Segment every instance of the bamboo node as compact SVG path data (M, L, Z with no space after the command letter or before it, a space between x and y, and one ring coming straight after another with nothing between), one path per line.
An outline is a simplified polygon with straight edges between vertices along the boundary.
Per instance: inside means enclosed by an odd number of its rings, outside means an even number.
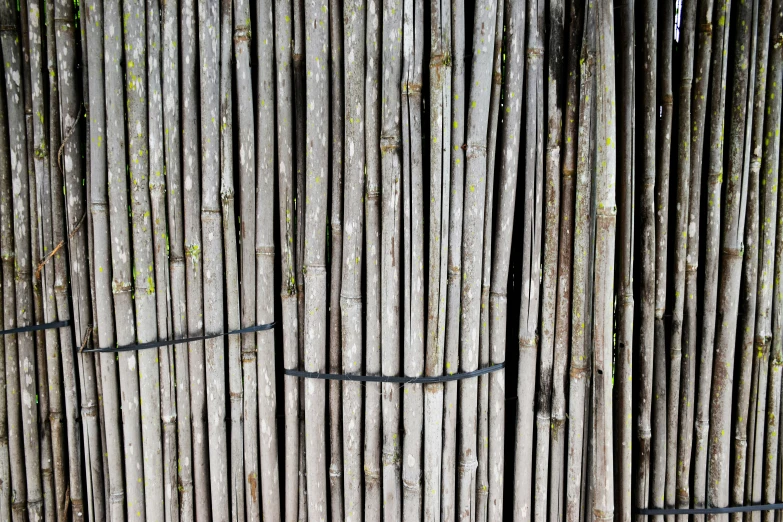
M486 158L487 152L486 147L478 145L471 144L467 144L465 149L466 151L466 157L469 159L477 158L482 159Z
M267 256L271 256L273 257L275 253L275 249L273 245L271 246L257 246L255 250L257 257Z
M472 457L467 459L461 460L458 467L461 474L467 473L471 473L476 470L478 466L478 462L476 458Z

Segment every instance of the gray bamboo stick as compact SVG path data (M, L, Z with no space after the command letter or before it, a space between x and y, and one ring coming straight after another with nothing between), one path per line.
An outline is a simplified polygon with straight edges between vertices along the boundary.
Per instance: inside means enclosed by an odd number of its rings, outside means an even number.
M119 2L111 1L104 4L105 71L107 138L107 152L109 196L112 274L117 341L120 346L132 344L135 340L134 314L132 295L130 236L127 214L129 205L126 174L124 114L124 90L121 65L123 44L121 14ZM123 433L128 518L132 520L145 520L145 500L141 426L139 396L138 360L135 352L126 352L119 355L118 363L122 401ZM56 185L52 192L56 195Z
M255 218L256 288L256 320L260 325L275 321L274 302L274 258L275 254L273 213L274 195L274 137L272 132L259 132L256 147L257 166ZM278 481L278 452L276 406L276 379L274 331L257 332L258 358L257 372L258 376L259 428L261 447L260 455L262 518L268 520L280 520L280 497ZM259 76L256 105L259 129L274 129L274 87L272 78L274 69L274 51L272 38L265 38L263 46L259 45ZM260 35L272 34L272 4L257 3L257 17Z
M278 2L275 11L276 91L276 123L277 136L279 208L279 230L281 270L281 287L284 369L299 369L298 333L299 325L297 302L297 280L302 275L296 271L296 220L293 140L294 120L294 99L292 62L293 56L293 34L291 2ZM298 518L299 486L299 379L291 376L284 376L285 448L285 487L284 510L286 522L295 522Z
M755 415L755 408L751 408L752 375L756 362L754 350L756 304L758 292L759 222L759 176L760 172L767 82L766 78L770 31L771 0L754 1L754 31L751 42L750 58L756 61L751 70L749 83L753 90L749 93L746 126L750 131L746 137L750 139L749 148L746 142L745 160L746 164L746 192L743 266L742 270L740 314L738 327L741 332L740 370L737 394L738 416L735 427L732 502L738 505L749 501L752 488L752 481L748 484L749 473L752 469L753 452L751 446L753 440L751 416ZM738 522L742 519L736 515L731 520Z
M9 496L11 515L10 520L21 522L27 519L27 485L25 477L22 424L21 391L17 334L4 335L5 361L4 370L5 374L6 422L7 445L10 462L10 477L6 477L6 483L10 484ZM4 329L16 329L16 293L15 284L16 260L13 215L12 169L10 158L9 138L7 131L6 81L3 81L0 90L0 150L4 152L0 153L0 256L2 260ZM9 6L2 6L6 11Z
M746 2L737 8L737 38L735 42L734 81L731 100L731 130L726 181L725 204L720 265L720 280L717 315L721 318L717 331L710 417L709 453L707 502L712 506L727 506L729 502L730 448L731 419L735 348L734 344L736 340L740 285L743 259L743 231L740 227L741 213L745 206L742 188L747 182L744 172L744 155L747 111L748 105L750 60L753 2ZM728 521L728 516L710 516L710 520L719 519Z
M241 321L239 260L237 242L235 199L234 195L232 68L231 60L233 35L232 2L223 0L220 4L219 106L220 138L220 196L222 207L223 254L225 258L225 301L227 321L225 327L229 332L240 328ZM230 517L231 521L245 521L245 485L243 411L245 402L243 382L242 338L230 335L227 339L229 417L230 427L228 431L230 438L228 442L229 452L228 488ZM252 502L252 492L248 491L248 505ZM247 398L255 403L255 392Z
M180 26L182 47L181 63L182 95L182 146L184 189L183 204L187 313L187 335L193 338L204 334L204 311L202 282L203 274L201 208L201 191L199 123L197 107L199 98L197 13L195 0L183 0L180 12L181 20ZM207 431L205 353L203 340L189 343L189 380L192 427L195 516L197 521L204 522L210 518L210 496Z
M543 164L543 118L539 118L538 108L543 102L543 58L544 50L543 35L545 31L543 16L544 3L537 0L529 0L527 5L528 45L526 52L526 106L524 154L525 165L523 235L522 285L518 339L519 343L519 366L517 392L517 416L515 434L514 497L514 508L515 520L524 521L531 519L533 507L533 445L535 384L538 344L537 331L539 320L540 278L540 268L542 248L543 192L544 179Z
M304 353L305 370L324 373L326 369L326 307L327 303L326 252L326 219L329 178L327 145L329 104L329 75L328 71L329 43L328 23L329 9L324 0L308 0L304 15L307 34L305 62L308 73L306 81L307 116L306 121L307 151L306 160L307 202L305 210L305 237L303 270L305 278ZM309 520L319 521L327 519L327 490L325 404L326 382L308 378L305 383L305 406L307 485L307 508Z
M592 290L592 269L589 258L592 254L591 243L592 229L590 221L590 209L592 205L592 171L593 163L592 152L594 145L591 135L596 87L595 82L595 10L589 3L584 10L584 26L580 64L581 87L579 97L575 206L574 215L574 244L571 346L568 412L569 420L566 465L566 521L571 522L581 520L581 512L585 497L583 485L587 484L585 468L587 463L585 447L589 438L589 431L585 429L589 421L586 414L585 399L589 383L589 370L591 362L590 339L591 328L590 297Z
M171 334L175 340L188 336L186 296L186 285L182 183L182 144L180 108L179 19L178 2L170 0L162 4L163 57L162 62L163 84L163 112L166 176L169 258L169 273L171 309ZM194 520L193 463L191 421L190 384L188 376L189 361L187 345L180 345L174 349L176 385L177 441L178 462L177 471L177 488L179 499L179 514L181 520Z
M547 518L548 504L550 441L554 353L559 259L559 241L561 205L561 164L560 157L563 113L561 88L564 53L563 45L564 21L564 2L558 0L551 3L549 11L550 22L549 27L547 85L547 134L545 158L544 202L543 283L541 318L541 349L538 382L539 389L536 399L536 433L534 499L533 511L535 520L545 522Z
M365 158L365 13L366 5L363 0L349 1L345 3L342 15L345 32L344 49L345 79L345 140L344 223L341 296L342 330L342 373L358 375L364 373L362 319L363 306L362 293L364 212L363 199L365 192L364 180ZM342 388L342 425L346 428L343 438L344 469L343 473L345 497L344 512L346 521L363 521L362 486L362 429L362 385L358 382L344 382Z
M90 205L93 221L94 247L92 263L95 275L96 319L99 347L109 347L115 345L115 334L113 310L109 215L106 143L106 115L104 79L103 74L94 74L89 77L90 104L93 108L90 121L90 172L91 178ZM120 408L120 389L117 373L116 357L112 354L102 354L99 359L101 364L102 394L106 439L107 467L106 472L109 482L109 503L107 511L112 520L120 520L124 515L125 494L122 465L123 453L122 447ZM103 4L98 2L89 2L85 14L88 48L88 67L93 71L104 71L104 57ZM44 224L45 247L49 250L54 247L51 242L51 229ZM58 484L57 506L62 506L65 491L60 492ZM48 182L46 187L47 199L51 199ZM47 279L51 277L45 266L44 273ZM57 376L57 372L50 372L49 376Z
M551 519L562 520L565 516L565 452L566 432L565 427L567 403L566 394L567 365L571 323L571 273L573 264L574 180L577 151L577 125L580 77L580 51L582 6L576 2L571 2L569 10L569 45L563 130L564 137L562 173L560 233L556 322L555 327L555 347L552 401L552 420L550 462L549 511Z
M12 520L11 464L9 450L9 437L6 369L6 336L0 340L0 515L5 520ZM3 273L7 268L5 242L2 235L5 231L5 227L0 227L0 302L6 307L4 292L6 285ZM0 184L0 215L6 218L4 210L8 197L3 185ZM0 183L4 183L7 177L0 174ZM0 173L9 169L0 166ZM3 316L3 324L5 328L5 321Z
M422 86L424 9L423 2L408 0L403 3L403 76L401 86L402 111L403 175L403 256L404 278L403 301L403 336L402 351L404 355L403 371L406 376L415 377L423 375L425 362L424 289L424 231L422 126L421 119L422 108L421 93ZM404 386L403 417L402 480L403 496L403 519L408 520L420 520L422 500L423 400L422 384Z
M366 263L365 356L365 371L367 375L381 375L381 325L380 250L381 232L380 199L381 177L380 124L381 35L380 20L381 8L379 2L371 2L366 6L366 60L365 81L365 161L366 183L365 187L366 223ZM365 397L363 468L364 472L364 515L367 522L380 522L381 515L381 383L367 383Z
M465 156L464 150L466 118L466 35L465 6L463 0L453 0L451 4L451 16L450 21L452 41L451 100L450 172L449 199L449 214L447 295L445 333L444 366L447 375L459 372L459 360L461 283L464 182ZM445 522L452 522L457 516L457 488L456 475L458 382L447 382L445 386L443 417L443 436L441 506L441 519Z
M490 363L490 298L492 263L492 248L494 193L497 149L500 115L500 101L502 86L502 68L504 4L503 0L499 0L496 9L495 33L493 55L492 83L490 101L489 127L487 133L487 189L485 204L484 240L482 258L482 279L479 354L479 367L487 367ZM489 375L481 375L478 380L479 389L478 398L478 425L477 432L478 442L476 496L476 519L482 522L488 520L489 482Z
M400 311L401 241L402 191L400 176L402 170L401 103L402 57L403 6L401 1L391 1L383 4L383 41L381 62L384 66L381 93L381 133L380 137L382 194L381 253L381 308L383 315L381 326L382 375L387 376L399 376L401 350ZM384 522L401 521L402 515L400 421L400 389L396 384L382 383L382 423L383 429L382 462L383 468L382 489Z
M506 109L501 124L500 167L496 225L494 229L491 283L489 304L490 312L489 322L490 364L497 364L505 361L506 332L509 268L518 172L520 135L523 107L521 94L524 90L525 24L525 2L505 2L506 48L506 81L503 87L503 95L506 100ZM505 461L505 371L498 371L489 375L489 481L488 520L498 520L503 518ZM459 39L454 35L455 43Z
M241 278L239 308L241 312L241 327L251 327L256 325L256 289L255 220L256 214L255 143L255 117L250 64L252 25L250 19L250 3L243 0L234 3L233 35L237 100L239 159L240 250L237 276ZM232 459L238 459L234 454L235 442L239 442L239 436L233 432L236 427L242 428L244 473L240 475L243 485L247 520L254 522L260 521L262 493L259 487L258 384L258 368L256 335L249 333L241 336L241 374L230 373L233 394L241 391L243 397L240 413L241 419L234 420L234 405L232 401ZM229 228L226 212L230 210L226 203L224 194L224 230L226 245L231 244L236 249L235 237L229 233L229 229L236 229L235 221L232 217ZM223 138L222 149L226 161L230 161L230 135L225 128L220 127ZM221 99L231 94L231 70L222 70L220 77L229 83L221 88L227 91L222 93ZM230 172L224 172L221 181L224 192L230 186L232 199L234 195L233 182ZM268 44L264 47L262 38L259 42L259 48L265 48L265 53L258 53L269 70ZM231 120L231 108L229 104L222 112L223 125ZM258 24L268 30L271 23L269 17L259 15ZM258 83L260 89L268 89L269 78L264 78L265 82ZM233 276L226 281L229 292L236 280ZM265 128L271 128L274 122L264 122ZM265 139L273 133L261 132ZM231 50L222 49L224 57ZM228 69L231 63L224 61L224 66ZM234 501L240 501L238 492ZM238 389L235 380L239 376Z
M125 82L128 150L131 196L130 208L132 216L133 279L137 342L144 343L157 340L156 286L155 281L150 194L149 186L151 181L149 166L150 159L147 100L150 94L147 88L147 55L144 5L140 2L123 1L123 25L125 54ZM163 471L163 452L162 443L158 354L151 350L142 350L137 353L140 393L140 410L142 421L142 450L144 457L143 465L146 518L150 520L164 520Z
M682 346L688 342L684 337L684 312L688 233L688 216L690 196L691 132L691 100L694 62L696 2L684 3L680 32L682 43L681 72L679 94L678 173L675 234L674 275L674 304L672 312L672 329L670 337L670 373L668 397L667 438L669 450L667 455L668 471L666 489L666 507L679 507L688 502L687 494L681 499L679 488L689 479L680 456L685 456L684 439L679 426L687 421L680 409L683 388L687 392L690 382L689 365L683 363ZM673 522L674 517L669 517L667 522ZM687 423L693 423L688 416ZM687 455L690 456L690 442Z

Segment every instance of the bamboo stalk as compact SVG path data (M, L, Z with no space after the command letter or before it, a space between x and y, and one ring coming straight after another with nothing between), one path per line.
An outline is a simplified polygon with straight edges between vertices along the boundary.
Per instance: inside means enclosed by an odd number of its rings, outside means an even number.
M163 56L162 60L164 137L166 168L166 187L167 193L170 297L171 301L171 333L174 339L182 339L188 335L186 295L186 286L182 182L183 165L181 156L182 146L180 127L179 29L178 2L169 0L162 4ZM179 514L181 520L194 520L193 463L191 421L190 384L188 376L189 360L187 347L181 345L174 350L175 359L178 467L177 465L177 487L179 499Z
M479 350L479 364L482 368L490 365L490 290L491 286L493 215L497 144L500 116L500 103L502 84L502 69L504 2L499 0L496 8L495 33L493 56L492 85L490 99L489 127L487 133L487 190L485 201L484 241L482 259L482 281ZM489 482L489 375L480 375L479 379L478 408L478 424L477 433L478 441L476 497L476 519L482 522L488 520Z
M274 300L274 262L275 256L273 212L274 198L274 137L272 132L259 132L256 147L257 168L255 216L256 292L256 320L260 325L275 321ZM278 482L278 452L276 406L275 338L273 331L257 332L256 342L258 347L258 427L261 445L260 454L262 518L266 520L280 520L280 496ZM259 40L259 76L256 106L258 113L258 129L270 129L274 128L274 87L272 77L274 73L274 51L272 38L266 38L263 49ZM257 4L257 18L261 35L272 34L272 4Z
M96 319L99 346L104 347L114 346L115 332L113 315L112 280L110 253L110 239L106 150L104 143L106 132L105 90L102 74L95 74L89 77L90 104L93 108L90 121L90 174L91 178L90 207L93 220L94 246L92 264L95 273ZM106 439L107 467L109 500L108 511L112 520L118 520L123 517L125 495L122 466L123 452L122 447L120 409L120 388L117 376L117 364L114 354L102 354L99 358L101 363L102 395ZM88 43L88 67L94 71L104 71L103 4L92 1L85 11L86 28ZM52 250L50 225L44 224L45 250ZM65 492L62 485L58 485L57 507L62 505ZM46 200L52 198L47 183ZM44 270L45 277L50 278L46 266ZM49 371L51 377L58 373Z
M326 368L326 305L327 301L326 260L326 230L327 192L329 173L325 160L329 156L325 138L328 133L329 88L328 63L329 50L328 6L321 0L308 0L304 15L307 35L305 62L308 73L306 84L306 95L308 111L306 122L307 149L306 162L307 200L305 211L305 237L303 270L305 278L304 351L305 371L325 372ZM307 485L307 503L308 519L316 521L325 520L327 504L325 405L325 382L309 378L305 383L305 406Z
M279 207L279 234L281 249L281 290L283 334L284 369L299 369L298 329L299 331L297 281L302 275L296 271L296 252L295 236L297 224L296 220L293 139L294 96L292 67L293 49L292 42L293 32L291 6L290 2L278 2L275 11L275 42L277 74L276 79L276 100ZM284 380L285 441L285 489L284 510L286 522L294 522L298 519L299 479L299 379L287 375Z
M681 458L690 457L690 442L687 451L682 445L685 441L680 426L686 426L693 421L681 413L683 389L687 393L691 381L688 361L682 361L682 346L688 343L683 331L688 235L688 216L690 196L691 134L691 101L694 61L696 2L687 2L683 7L680 31L682 45L679 105L677 206L675 230L674 293L674 304L672 312L672 328L670 338L671 345L669 359L670 375L668 393L667 438L669 451L667 455L668 471L666 489L666 507L688 505L687 489L688 473L684 470ZM669 517L667 522L673 522L674 517Z
M727 506L729 502L729 491L730 461L729 450L734 369L732 364L734 360L740 285L743 259L743 232L740 227L741 213L744 207L742 188L747 182L744 172L744 154L749 75L751 67L750 60L753 2L740 3L737 13L737 38L735 43L734 82L732 91L731 134L729 144L729 161L727 167L725 202L721 255L720 280L717 315L721 319L717 332L710 420L708 480L707 502L712 506ZM707 518L728 520L728 516L714 517Z
M558 276L558 258L561 204L560 155L563 110L561 90L563 54L564 12L564 2L559 0L551 3L549 12L550 20L547 93L547 134L545 168L544 197L545 203L544 220L543 286L541 316L541 353L538 380L539 391L536 400L536 432L534 514L535 520L543 522L547 520L550 438L556 311Z
M596 90L595 81L595 10L589 3L584 12L584 26L580 64L580 97L577 136L577 152L574 230L573 292L572 301L571 352L568 409L569 413L566 496L566 520L572 522L580 519L585 496L584 490L587 461L585 447L590 439L589 432L585 427L589 421L586 409L585 399L589 382L589 370L591 362L590 339L592 314L590 310L592 287L592 268L589 258L592 254L591 241L593 232L590 222L590 209L592 205L592 168L594 160L591 153L594 147L591 132L593 125L593 110Z
M362 285L364 213L365 123L365 1L346 1L342 15L345 31L345 105L346 109L345 128L345 144L344 217L345 226L342 247L343 263L340 303L342 318L342 374L363 374L363 357L362 314L363 310ZM362 459L361 455L362 387L360 382L344 382L342 388L343 396L342 425L346 427L343 440L345 506L345 521L362 521Z
M199 98L198 67L197 60L198 52L197 17L195 0L183 0L180 14L182 18L180 26L182 47L182 88L182 147L184 187L184 236L187 312L187 335L193 338L204 334L204 311L202 282L203 270L202 260L201 192L199 122L196 106ZM205 351L203 341L195 341L188 344L189 358L189 378L193 449L193 466L195 513L196 521L203 522L210 519L210 498L206 402Z
M744 175L746 186L743 190L746 194L744 229L744 249L741 285L740 322L738 327L741 334L741 348L739 382L737 393L737 421L735 425L732 503L739 505L749 500L752 489L747 487L748 474L752 469L753 452L749 450L749 443L754 437L747 437L752 426L749 417L755 414L755 408L751 409L750 402L753 369L756 361L754 352L755 317L758 279L759 227L759 178L763 135L766 81L770 28L771 0L755 1L752 14L754 30L751 40L750 58L756 61L751 69L749 83L754 89L749 92L746 119L746 143ZM743 519L735 514L731 520L738 522Z
M112 1L104 4L105 69L108 174L110 221L112 276L117 342L121 346L133 344L135 336L132 290L130 248L130 232L128 228L127 210L129 206L126 175L123 83L121 69L123 39L119 29L122 25L119 2ZM143 486L141 416L139 401L139 383L136 352L126 352L119 355L119 372L122 401L123 433L128 519L143 520L145 515L145 492ZM56 195L56 185L52 192Z
M571 275L573 263L574 181L577 152L577 123L579 99L580 69L580 45L582 26L582 6L577 2L571 2L569 10L569 49L567 61L567 71L565 109L563 129L564 139L562 170L561 209L556 322L555 327L555 347L552 401L552 418L550 464L549 511L551 519L562 520L565 516L565 457L566 385L569 335L571 326Z
M12 520L12 499L11 464L9 450L9 437L6 366L6 341L7 335L0 339L0 482L0 516L5 520ZM4 294L6 283L3 273L7 270L6 254L7 242L5 241L6 235L6 227L0 226L0 300L6 310L6 302ZM0 215L7 218L5 209L8 203L8 193L6 189L6 184L8 168L2 165L6 161L0 161ZM4 109L0 108L0 112L4 115ZM3 325L5 328L5 320L3 316ZM5 222L10 224L10 219Z
M381 308L385 317L381 324L381 342L382 376L398 376L400 369L401 342L400 333L400 293L401 239L402 189L399 175L402 171L402 142L400 120L401 106L402 52L403 6L400 1L383 3L383 45L382 58L383 70L380 147L381 151L381 178L383 199L381 205ZM402 504L400 458L400 404L399 387L390 383L382 383L382 427L383 431L382 460L383 469L382 473L383 517L385 522L402 520Z
M403 373L409 377L423 376L425 363L424 288L424 220L423 185L422 107L421 92L422 87L424 3L408 0L403 5L403 77L401 82L403 163L403 231L404 236L403 255L404 278L403 301L403 349L404 354ZM423 403L422 384L404 386L403 414L402 486L403 490L403 519L417 520L421 519L422 489Z
M21 395L17 334L4 335L5 359L5 392L7 401L6 412L6 428L10 466L10 476L5 480L10 484L11 520L18 522L26 520L27 506L27 486L25 478L22 425ZM13 214L12 169L10 159L9 137L6 132L8 119L6 100L6 81L0 89L0 150L4 152L0 156L0 256L2 260L4 329L16 328L16 306L15 269L16 259ZM7 16L8 6L3 6L3 16Z
M37 240L31 237L30 222L29 176L26 126L23 101L25 94L22 79L22 58L15 14L10 3L4 3L0 12L0 23L7 28L0 35L5 66L6 90L6 114L9 133L8 149L11 156L10 171L13 190L11 200L13 212L14 266L15 296L16 327L25 327L34 323L32 280L32 264L31 243ZM32 332L17 334L17 366L6 365L6 371L18 372L21 415L21 423L10 427L20 430L23 450L24 474L26 485L27 516L32 520L41 520L43 516L43 496L40 465L40 455L35 366L35 342Z
M430 104L430 182L428 316L425 361L425 375L436 376L443 375L447 292L447 275L450 169L450 143L451 133L449 129L451 73L451 57L450 2L437 0L430 3ZM424 384L424 415L427 420L424 424L423 491L423 517L426 522L440 522L441 506L441 474L443 438L443 397L444 384ZM370 273L370 254L368 241L368 278ZM370 227L370 213L368 207L368 235Z
M521 95L524 89L525 7L523 2L509 2L505 4L506 14L506 52L507 68L503 96L506 101L506 111L502 121L502 138L500 162L500 179L498 185L498 205L496 225L494 230L490 300L490 364L505 362L507 307L507 290L518 171L520 134L523 107ZM489 386L489 478L488 520L497 520L503 517L503 493L505 458L505 371L490 373Z
M223 252L225 259L226 327L230 332L239 329L241 323L240 270L237 244L236 215L234 204L233 129L232 70L231 61L233 32L232 3L224 0L220 5L220 73L219 78L220 144L220 197L222 206ZM245 483L243 418L244 402L255 402L255 392L245 398L243 384L243 373L242 338L230 335L227 340L229 411L229 455L228 502L231 521L245 521ZM248 505L252 505L252 492L248 491Z
M380 87L381 69L380 62L381 56L380 3L371 1L366 7L366 59L365 80L365 161L366 183L365 187L366 223L365 233L366 247L366 262L365 357L365 374L370 375L381 375L381 290L380 286L381 270L379 262L381 242L381 208L380 197L381 179L380 122ZM367 522L380 522L381 515L381 383L367 383L365 397L364 438L363 468L364 472L364 517Z
M444 366L447 375L457 373L459 369L460 317L461 297L460 291L462 259L465 151L463 147L465 140L466 112L466 36L465 7L463 0L453 0L451 4L451 16L450 20L452 49L451 90L451 114L450 159L449 212L447 296L445 331ZM441 506L441 521L448 522L455 520L457 513L457 493L456 472L458 383L446 382L444 395Z
M531 519L532 502L534 406L538 343L537 331L539 320L540 278L544 186L543 157L543 119L539 114L539 107L543 102L543 57L544 51L543 34L545 30L543 17L544 3L537 0L529 0L527 5L528 45L526 52L526 110L524 153L525 167L523 228L522 239L522 289L518 338L519 356L517 416L515 434L514 499L515 520L525 521Z

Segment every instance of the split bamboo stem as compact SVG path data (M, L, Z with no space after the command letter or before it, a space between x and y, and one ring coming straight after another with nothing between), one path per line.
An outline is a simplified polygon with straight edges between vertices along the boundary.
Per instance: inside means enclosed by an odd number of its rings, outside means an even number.
M342 248L343 260L340 305L342 317L342 374L362 375L364 366L363 355L362 317L363 307L362 293L364 212L363 199L365 192L365 81L365 13L366 5L363 0L345 1L342 15L345 31L344 50L345 62L345 138L344 221L345 225ZM345 520L350 522L363 520L362 497L362 456L361 452L362 436L362 385L358 382L344 382L342 388L343 396L342 425L346 427L343 440L345 506Z
M451 85L451 4L449 0L435 0L430 3L430 48L430 182L428 311L425 362L425 374L429 376L443 375L444 365L448 264L449 203L451 139L450 121ZM423 479L423 518L425 522L440 522L443 433L444 383L424 384L424 440ZM368 250L368 265L367 274L369 279L371 254ZM368 236L370 232L370 214L368 209ZM371 157L368 147L368 165Z
M293 50L293 31L291 6L290 2L280 2L275 5L276 97L276 115L279 205L279 230L281 270L281 287L284 369L299 369L298 332L299 328L297 282L302 276L296 269L296 219L293 138L294 122L294 92L292 68ZM291 376L284 376L285 443L285 495L283 508L286 522L295 522L298 518L299 486L299 379Z
M179 21L178 2L166 1L162 6L163 56L162 60L164 144L165 148L169 260L169 276L171 307L171 334L174 339L182 339L188 336L187 311L182 182L183 165L182 160L182 141L180 107ZM188 376L189 360L187 345L180 345L174 349L175 369L177 429L177 488L179 500L179 516L182 521L194 519L193 463L191 423L190 381Z
M112 280L111 262L106 142L106 101L103 74L95 74L89 77L90 104L93 108L90 121L90 210L92 215L94 240L92 265L95 275L96 321L99 347L113 347L116 341L113 315ZM123 457L120 409L120 388L117 373L117 363L115 354L103 354L99 356L101 371L103 412L105 431L107 467L105 471L109 480L107 513L112 520L120 520L124 515L125 494L122 464ZM88 67L94 71L104 71L103 3L91 1L85 12L88 47ZM50 227L44 223L45 249L50 251L53 247ZM57 507L62 505L65 492L58 483ZM43 274L48 280L50 276L45 265ZM45 190L50 201L51 195L48 183ZM49 371L50 377L57 377L57 372Z
M307 34L305 60L308 73L306 81L307 116L306 121L307 150L305 172L306 181L305 236L303 270L305 278L304 349L305 371L326 372L327 315L326 224L329 173L328 164L323 160L329 156L327 146L329 103L329 27L328 23L329 9L323 0L308 0L304 15ZM304 385L305 425L306 429L307 509L309 520L319 521L327 519L327 491L325 403L326 385L322 380L307 379Z
M579 107L580 63L580 44L582 29L582 6L577 2L571 2L569 8L569 33L566 90L563 131L564 137L562 173L560 234L556 322L555 327L555 348L552 402L552 416L550 463L549 510L550 518L558 520L565 519L565 452L567 432L565 428L567 405L566 389L567 369L571 323L571 280L573 263L575 175L577 156L577 122Z
M381 152L379 146L381 133L380 90L381 68L381 8L379 2L371 2L366 6L366 40L365 99L365 164L366 182L364 195L366 219L365 235L366 247L366 265L365 354L364 366L366 375L381 375L381 269L380 265L381 233L381 204L380 200L381 178ZM367 383L365 397L363 470L364 474L364 517L367 522L379 522L381 518L381 444L382 440L381 423L381 383ZM439 446L435 449L440 454Z
M422 2L406 0L403 7L403 76L401 84L402 113L403 173L403 193L404 235L403 256L404 278L403 301L403 347L404 357L403 370L406 377L419 377L423 375L425 363L424 258L423 148L422 139L422 107L421 92L422 88L424 7ZM404 385L403 414L402 484L403 492L403 519L408 520L421 520L422 493L423 407L423 392L421 384Z

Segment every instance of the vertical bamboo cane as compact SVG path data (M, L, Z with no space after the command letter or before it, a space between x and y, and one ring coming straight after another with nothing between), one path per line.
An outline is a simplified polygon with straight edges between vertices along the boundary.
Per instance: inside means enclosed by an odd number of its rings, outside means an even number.
M569 15L569 38L564 125L564 150L562 168L560 239L558 269L557 310L555 330L555 347L552 404L552 418L550 464L549 508L550 518L560 520L565 518L565 454L566 433L565 429L566 413L566 388L569 334L571 326L571 275L573 263L574 181L577 151L577 123L579 99L580 65L579 61L582 24L582 7L579 2L570 2Z
M95 274L96 318L99 347L112 347L115 343L115 332L113 315L112 282L109 217L106 151L106 101L103 74L94 74L89 77L90 104L93 108L90 121L90 156L91 180L90 207L93 219L94 248L92 261ZM124 515L125 497L122 464L123 455L122 448L120 408L120 392L115 355L108 353L100 355L107 456L108 466L106 470L109 481L109 502L108 511L111 520L120 520ZM88 47L88 67L93 71L104 71L104 61L103 3L90 1L85 12ZM51 229L44 224L44 243L47 249L51 249ZM65 491L58 491L63 486L58 484L57 506L61 506ZM48 183L46 187L47 199L52 200ZM45 278L51 278L45 267ZM50 371L49 376L58 374Z
M381 129L380 143L382 167L381 280L381 308L383 315L381 335L382 375L387 376L397 376L400 370L400 304L401 230L402 198L400 176L402 171L400 114L401 110L400 90L402 74L402 36L403 8L400 0L383 3L383 51L381 59L383 66ZM399 425L400 407L399 386L389 383L382 383L383 448L382 459L383 468L382 501L384 522L393 522L402 519L402 502L400 468L400 448Z
M730 445L731 419L735 347L740 285L743 259L741 213L744 208L742 189L747 182L743 173L746 124L751 41L753 2L741 3L737 11L737 37L735 44L734 81L731 103L731 133L729 145L729 159L726 178L725 207L722 238L720 280L717 315L720 320L717 333L710 417L709 453L707 502L709 506L723 507L729 504ZM728 516L708 516L709 520L728 520Z
M163 58L162 66L163 78L163 108L166 169L166 187L167 191L169 262L172 335L174 339L182 339L188 335L186 298L186 285L182 183L181 131L180 124L179 32L178 1L166 0L162 6ZM177 472L180 520L194 520L193 464L191 420L190 384L188 376L189 359L187 346L180 345L175 348L177 435L178 465Z
M380 17L381 9L379 2L370 2L366 7L366 51L365 90L365 155L366 189L365 195L366 215L366 255L365 368L366 375L381 375L381 290L380 285L381 271L379 262L381 241L380 189L381 185L380 117L381 39ZM367 522L380 522L381 515L381 383L367 383L365 401L364 446L364 515Z
M328 132L329 89L328 60L329 53L328 8L324 0L308 0L305 12L305 26L308 37L306 44L306 68L308 72L306 83L307 117L306 193L304 262L305 294L304 336L305 340L305 370L323 373L326 369L326 307L327 301L326 260L326 230L327 192L329 177L326 140ZM327 497L325 421L325 381L308 378L305 383L305 408L307 480L307 503L308 519L314 521L327 520Z
M233 32L232 3L224 0L220 4L219 104L220 168L220 198L222 206L223 252L225 259L225 301L227 321L224 328L230 331L238 330L241 322L239 267L236 226L236 214L234 202L233 131L232 68L231 60ZM228 368L229 440L228 500L231 521L241 522L245 521L245 485L243 415L244 403L247 399L254 401L254 393L246 399L243 394L242 355L242 338L232 335L227 338L227 353L228 364L223 366Z
M506 107L502 123L502 139L500 149L500 179L498 185L497 219L494 232L490 297L490 364L497 364L505 361L506 350L507 292L518 172L520 135L523 108L522 95L524 88L525 24L525 2L512 2L505 3L506 45L506 80L503 90ZM503 501L505 454L505 371L490 373L489 387L489 479L488 520L500 520L503 516Z
M292 46L293 34L291 4L287 2L278 2L275 7L276 88L276 115L279 205L279 237L281 248L281 290L283 333L284 367L288 369L299 369L298 333L299 323L297 304L297 281L302 275L296 271L296 249L295 238L296 222L293 138L294 97L292 68L293 50ZM285 441L285 489L284 510L286 522L295 522L298 518L299 484L299 380L291 376L284 376Z
M2 5L0 13L0 22L6 29L0 35L0 40L5 67L6 98L7 102L6 111L9 136L8 150L11 157L11 177L13 194L9 201L12 205L13 217L15 299L16 327L25 327L34 323L33 303L31 241L38 241L30 236L30 210L27 138L23 99L25 95L22 80L22 59L14 10L10 2ZM30 520L41 520L43 516L43 497L40 464L40 455L35 366L35 342L32 332L17 334L17 348L18 352L17 367L7 365L6 371L18 372L21 413L21 423L15 427L21 432L24 454L24 475L26 479L27 501L27 515Z
M558 280L558 257L561 204L560 155L563 110L562 105L562 80L564 17L564 2L559 0L551 2L549 11L550 21L547 92L547 131L544 194L545 207L544 227L543 284L541 319L541 358L538 379L539 390L536 400L536 432L534 514L535 520L542 522L547 520L551 415L557 292Z
M424 226L423 182L422 113L421 91L422 85L424 11L422 2L406 0L403 9L403 75L401 87L402 110L404 225L403 265L404 269L404 326L403 343L404 361L403 368L405 376L416 377L423 375L425 362L424 301ZM414 384L404 386L402 473L403 499L403 519L408 520L421 520L422 488L423 402L422 385Z
M517 392L517 417L515 433L514 496L514 514L517 521L531 520L533 480L533 447L535 379L537 365L540 286L540 270L542 243L543 197L543 161L539 162L539 157L543 158L543 121L539 121L538 108L544 99L542 79L544 74L542 66L544 50L543 35L545 30L543 22L544 1L529 0L527 4L528 44L526 51L526 111L524 153L525 167L523 228L522 237L523 247L521 297L518 342L519 352L519 366Z
M0 339L0 516L5 520L12 520L12 500L11 465L9 451L9 437L7 392L6 363L6 341L7 335ZM0 300L5 310L6 304L4 293L6 283L2 273L7 269L6 254L5 227L0 226ZM8 196L3 185L7 177L2 175L3 171L7 172L8 169L2 166L0 161L0 215L6 217L4 210L7 204ZM3 327L5 327L5 321L3 316Z

